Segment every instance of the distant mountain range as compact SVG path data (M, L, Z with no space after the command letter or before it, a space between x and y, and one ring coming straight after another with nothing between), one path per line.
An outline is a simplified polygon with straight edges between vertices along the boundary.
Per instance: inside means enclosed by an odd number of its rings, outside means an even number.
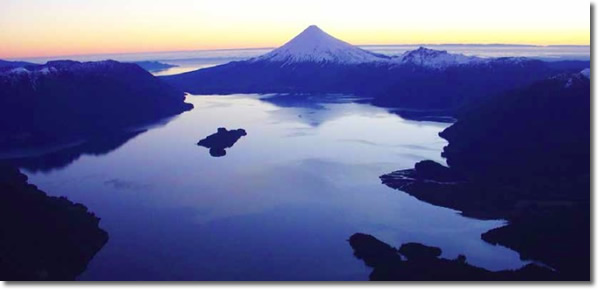
M192 108L191 104L184 103L184 93L161 81L135 64L120 63L115 61L88 62L62 61L52 61L43 65L9 66L0 68L0 148L52 143L65 139L75 139L101 132L108 132L142 124L183 112Z
M164 70L175 67L178 67L178 65L169 64L161 62L155 61L139 61L131 62L152 73ZM39 64L29 62L21 61L12 61L0 60L0 71L5 71L8 69L12 69L20 67L34 66Z
M481 58L421 47L396 56L388 56L367 51L337 39L315 26L310 26L286 44L264 55L243 61L232 62L218 66L161 78L184 91L197 94L264 93L342 93L374 98L374 103L379 105L428 110L455 109L483 97L500 93L506 90L526 85L562 72L578 72L590 65L587 61L546 62L524 58Z
M34 65L36 64L28 62L20 61L12 61L0 60L0 70L4 68L4 69L9 68L14 68L27 66Z

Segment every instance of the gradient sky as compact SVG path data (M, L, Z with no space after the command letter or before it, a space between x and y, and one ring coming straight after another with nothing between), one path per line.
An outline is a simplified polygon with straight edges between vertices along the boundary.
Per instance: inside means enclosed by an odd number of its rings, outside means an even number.
M312 23L335 36L353 44L489 43L535 44L590 44L590 3L583 1L540 1L536 0L472 1L431 1L355 0L337 1L315 0L257 0L245 1L222 0L216 1L182 0L0 0L0 58L9 58L111 53L143 52L229 48L272 47L281 45Z

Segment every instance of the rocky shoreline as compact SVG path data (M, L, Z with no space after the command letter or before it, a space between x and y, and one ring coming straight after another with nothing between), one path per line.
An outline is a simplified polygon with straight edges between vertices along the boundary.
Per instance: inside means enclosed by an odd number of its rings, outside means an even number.
M443 252L440 248L423 245L419 243L405 243L396 249L370 235L356 233L349 238L349 243L353 249L356 257L364 261L366 265L374 269L369 278L374 281L543 281L558 280L557 274L548 269L531 263L517 270L491 271L468 264L466 256L460 255L454 259L439 258Z
M108 233L99 227L99 218L82 204L74 203L63 197L50 197L34 185L27 183L27 176L19 172L17 168L4 164L0 164L0 238L0 280L11 281L30 281L34 280L51 281L60 281L73 280L86 269L88 263L95 255L108 241Z
M380 176L382 183L428 203L461 211L462 215L480 219L506 219L509 224L482 234L482 240L492 244L499 244L519 252L522 259L542 262L556 271L552 278L559 280L590 281L590 240L591 236L590 181L590 81L584 74L564 74L491 99L486 103L465 111L454 124L439 134L449 142L441 155L447 158L448 168L433 161L421 161L412 169L397 171ZM512 277L507 280L537 280L536 277ZM476 280L481 277L473 277L464 280ZM401 280L404 276L398 275L396 279Z
M414 169L397 171L380 177L385 185L404 192L422 201L438 206L460 210L462 215L479 219L506 219L510 224L481 234L482 239L488 243L502 245L520 253L521 259L539 261L557 270L556 279L563 280L589 280L590 228L590 216L589 205L565 200L554 200L542 201L523 198L518 190L489 185L461 180L449 180L451 174L439 176L439 168L450 169L431 161L418 162ZM424 163L431 165L431 168L423 167Z

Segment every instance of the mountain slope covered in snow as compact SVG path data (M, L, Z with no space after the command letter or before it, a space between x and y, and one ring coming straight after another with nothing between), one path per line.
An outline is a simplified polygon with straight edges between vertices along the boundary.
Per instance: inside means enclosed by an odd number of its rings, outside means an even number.
M315 25L311 25L298 35L282 46L266 54L250 60L252 62L259 62L263 61L276 62L280 62L286 65L294 63L310 62L321 63L356 64L388 61L390 57L383 55L373 53L362 49L340 40L328 34Z
M461 54L453 54L443 50L435 50L422 47L415 50L407 51L401 55L393 58L391 62L395 64L410 64L423 67L440 69L460 65L473 65L486 63L489 59L472 56L468 56Z

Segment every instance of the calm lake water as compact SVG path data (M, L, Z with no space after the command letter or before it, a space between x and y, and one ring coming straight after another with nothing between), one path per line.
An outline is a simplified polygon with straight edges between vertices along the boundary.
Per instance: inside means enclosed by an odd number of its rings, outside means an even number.
M420 160L431 159L443 162L439 155L446 142L436 135L449 124L404 120L386 110L335 96L312 96L307 102L296 102L294 98L247 95L225 96L188 96L186 101L194 104L195 108L130 139L121 146L107 153L84 154L70 163L42 171L24 170L32 182L51 195L60 195L85 205L101 218L100 226L109 233L109 241L92 261L80 280L367 280L371 269L355 258L347 240L355 232L369 233L394 246L407 242L418 242L443 248L443 257L454 258L459 254L466 254L469 263L495 270L520 267L524 264L516 253L503 247L490 245L480 239L480 233L502 225L503 221L482 221L463 217L453 210L433 206L382 185L378 177L388 172L411 167ZM212 157L207 149L196 145L199 140L217 131L218 126L232 129L243 128L248 132L222 157Z

